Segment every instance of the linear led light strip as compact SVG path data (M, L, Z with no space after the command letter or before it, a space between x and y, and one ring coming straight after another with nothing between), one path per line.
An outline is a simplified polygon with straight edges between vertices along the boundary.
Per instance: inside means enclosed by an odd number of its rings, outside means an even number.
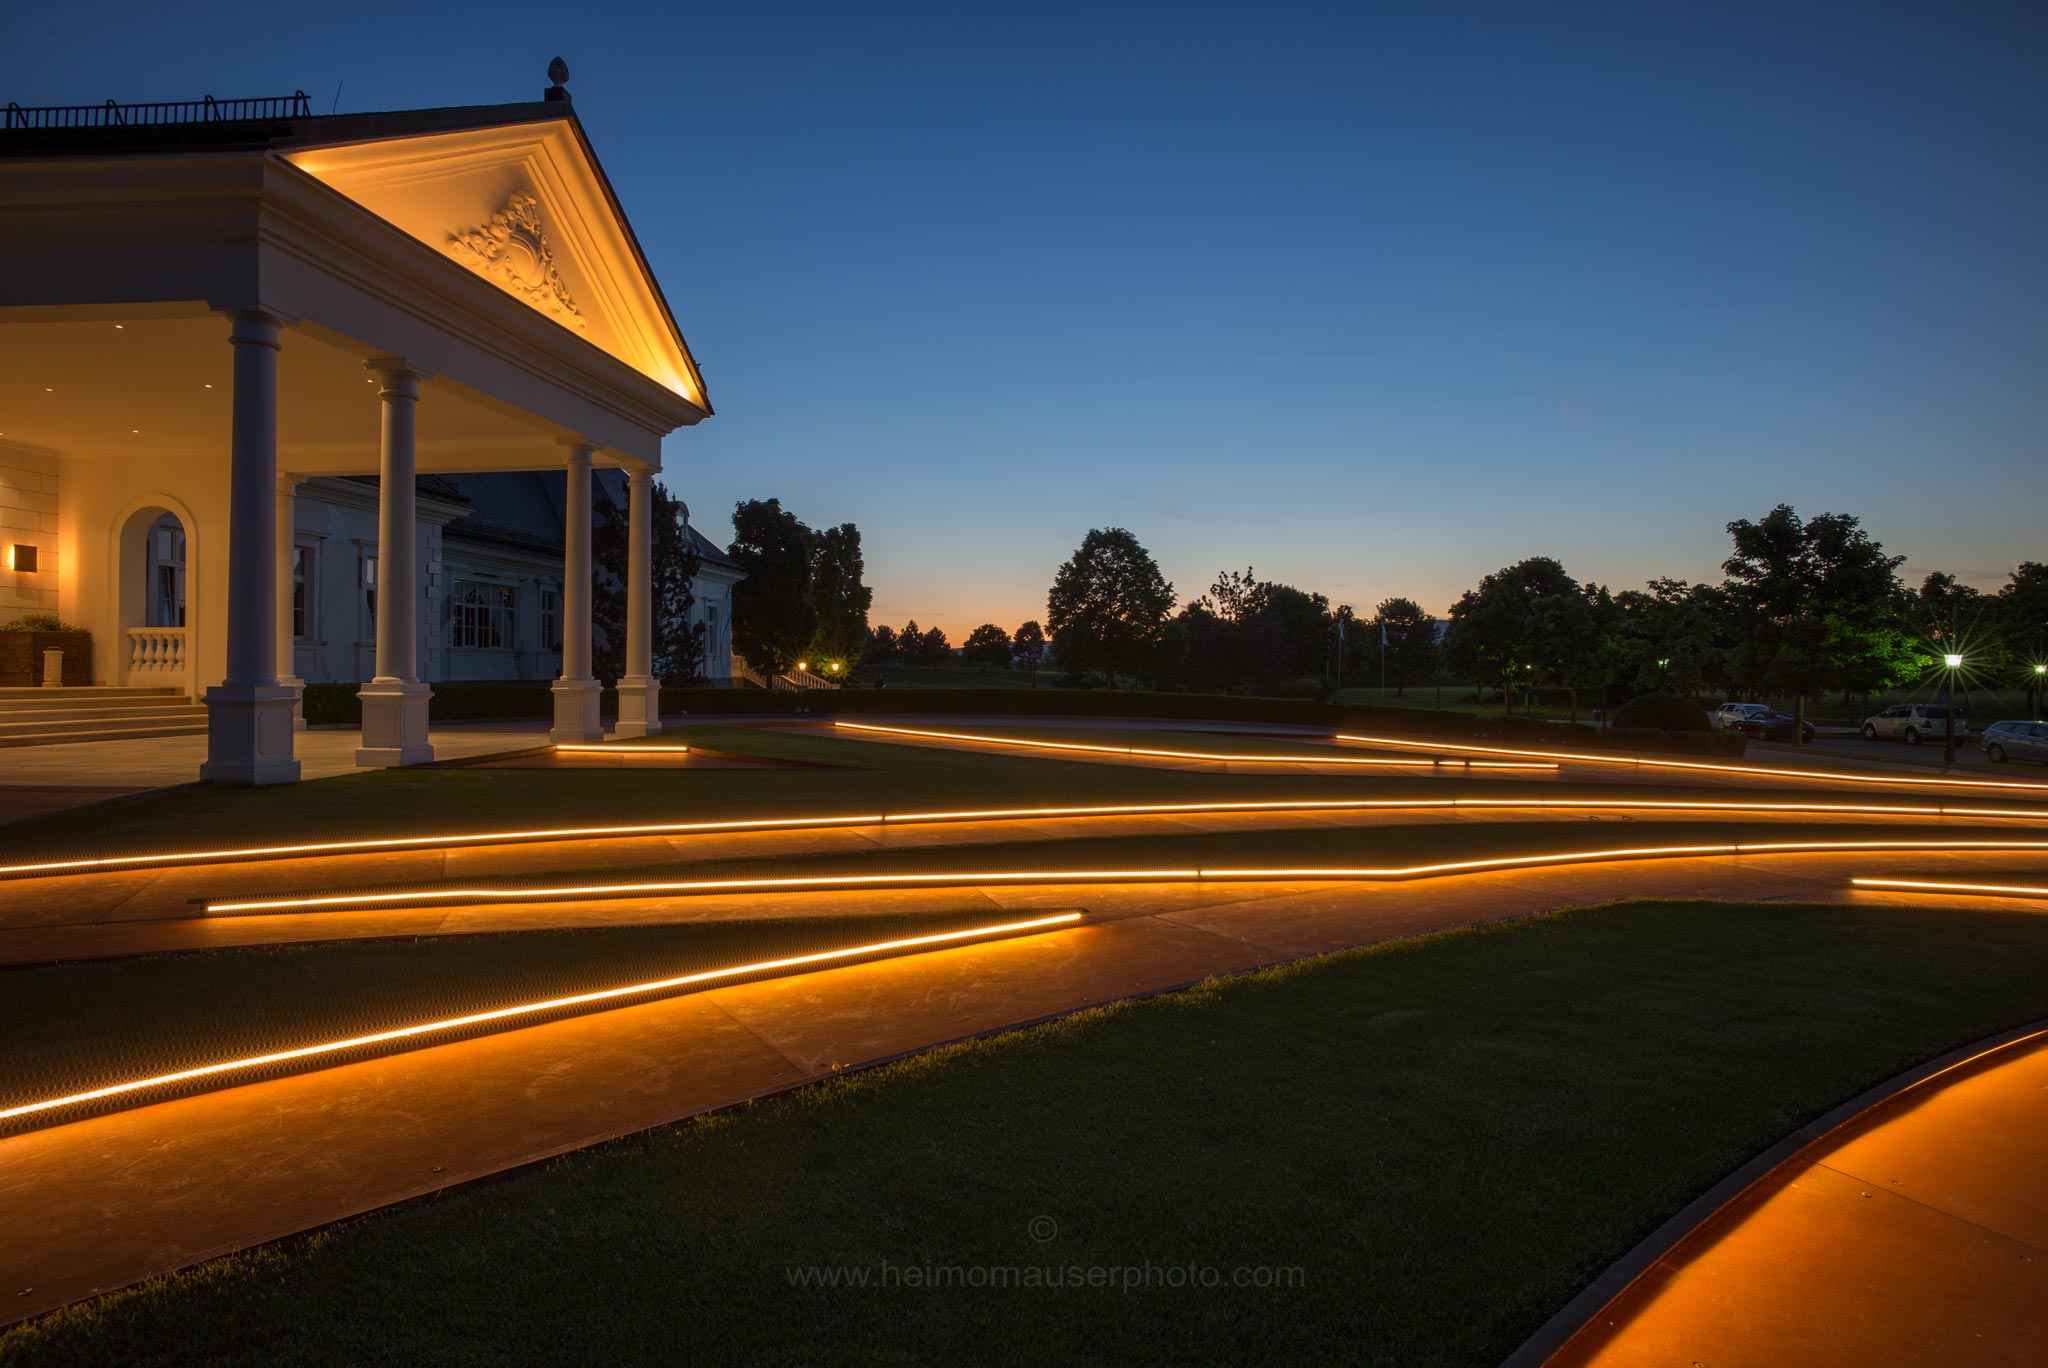
M1370 867L1252 867L1061 870L999 870L568 885L548 887L482 887L213 902L203 908L209 914L271 912L424 904L431 902L511 902L579 899L609 896L781 892L925 886L967 887L998 884L1300 879L1322 881L1390 881L1444 874L1618 859L1841 851L1989 850L2048 851L2048 841L1957 840L1737 843L1592 849L1406 866Z
M1724 802L1681 800L1487 798L1392 799L1321 799L1066 806L817 816L441 834L271 846L93 857L0 867L0 877L66 874L169 864L303 856L330 856L425 847L458 847L554 840L621 839L636 837L977 821L1033 820L1086 817L1328 811L1417 811L1458 809L1586 811L1707 811L1752 814L1801 813L1993 818L2048 821L2048 810L1870 804Z
M1962 894L1970 893L2043 898L2048 898L2048 887L2033 886L1981 884L1939 881L1902 880L1858 877L1851 880L1854 885L1866 887Z
M2048 784L2004 781L1879 775L1722 764L1465 745L1338 733L1332 739L1373 745L1467 752L1477 754L1535 757L1556 760L1784 778L1799 778L1849 783L2003 789L2048 793Z
M1006 934L1041 930L1081 920L1081 912L1066 912L1028 920L906 938L770 960L539 1001L196 1067L0 1110L0 1121L162 1086L229 1073L233 1071L310 1058L492 1022L505 1022L572 1007L585 1006L647 993L682 988L758 972L799 968L870 954L940 945Z
M688 746L659 744L638 746L615 743L589 744L565 744L555 744L552 749L560 752L610 754L660 754L673 755L688 754Z
M1556 763L1415 760L1340 756L1321 757L1205 752L1028 740L1010 737L864 724L835 720L834 727L857 731L1035 749L1220 762L1249 762L1308 765L1345 765L1390 768L1441 768L1448 762L1465 769L1508 770L1556 770Z

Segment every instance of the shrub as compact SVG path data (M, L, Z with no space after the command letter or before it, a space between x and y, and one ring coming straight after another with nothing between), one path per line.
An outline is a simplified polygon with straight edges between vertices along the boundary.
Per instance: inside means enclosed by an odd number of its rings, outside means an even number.
M1614 725L1618 728L1706 732L1713 730L1705 709L1695 701L1669 691L1648 693L1631 700L1615 713Z
M41 632L72 632L84 630L75 625L62 621L56 614L42 613L27 613L11 623L0 624L0 631Z

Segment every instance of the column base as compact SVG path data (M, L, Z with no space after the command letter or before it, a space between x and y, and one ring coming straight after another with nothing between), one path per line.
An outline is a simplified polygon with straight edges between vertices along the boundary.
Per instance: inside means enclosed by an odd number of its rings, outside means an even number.
M557 744L579 744L601 741L603 737L600 716L601 687L596 680L588 678L558 678L553 684L554 724L550 732L550 742Z
M293 731L303 731L307 729L307 724L304 716L303 707L304 679L294 676L279 676L279 686L293 690Z
M660 718L660 681L650 676L629 676L620 679L617 686L618 712L614 735L621 738L640 737L658 734L662 729Z
M361 703L361 745L354 756L357 767L389 767L432 762L435 753L429 739L428 711L432 690L426 683L393 679L373 679L362 686L357 695Z
M199 772L202 781L251 786L295 782L300 778L300 764L293 756L293 689L274 684L243 685L223 684L209 689L203 698L208 711L208 755Z

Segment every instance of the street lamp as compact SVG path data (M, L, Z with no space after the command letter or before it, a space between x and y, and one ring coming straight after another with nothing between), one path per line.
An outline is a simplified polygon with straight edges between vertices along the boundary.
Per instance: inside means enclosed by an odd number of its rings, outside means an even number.
M2048 676L2048 664L2036 664L2033 668L2035 676L2034 685L2034 721L2041 721L2041 697L2044 681L2043 676Z
M1962 655L1955 653L1944 654L1943 660L1948 672L1948 680L1944 689L1945 715L1945 765L1953 765L1955 761L1955 714L1954 691L1955 673L1963 663Z

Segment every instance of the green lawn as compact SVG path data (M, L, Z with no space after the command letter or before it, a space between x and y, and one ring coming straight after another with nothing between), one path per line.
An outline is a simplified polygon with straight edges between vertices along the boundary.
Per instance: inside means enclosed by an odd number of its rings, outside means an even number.
M1334 1361L1442 1365L1493 1365L1607 1263L1741 1161L1834 1104L1943 1050L2048 1014L2048 916L1948 910L1698 904L1618 904L1390 944L1082 1016L914 1060L564 1159L546 1169L226 1260L62 1312L0 1338L5 1363L437 1363ZM1086 1287L1089 1278L1162 1282L1191 1266L1222 1287Z
M230 949L0 969L0 1106L67 1094L82 1088L494 1008L900 937L989 924L992 912L984 905L950 912L833 915L808 917L338 942ZM193 1003L217 1005L195 1013Z

